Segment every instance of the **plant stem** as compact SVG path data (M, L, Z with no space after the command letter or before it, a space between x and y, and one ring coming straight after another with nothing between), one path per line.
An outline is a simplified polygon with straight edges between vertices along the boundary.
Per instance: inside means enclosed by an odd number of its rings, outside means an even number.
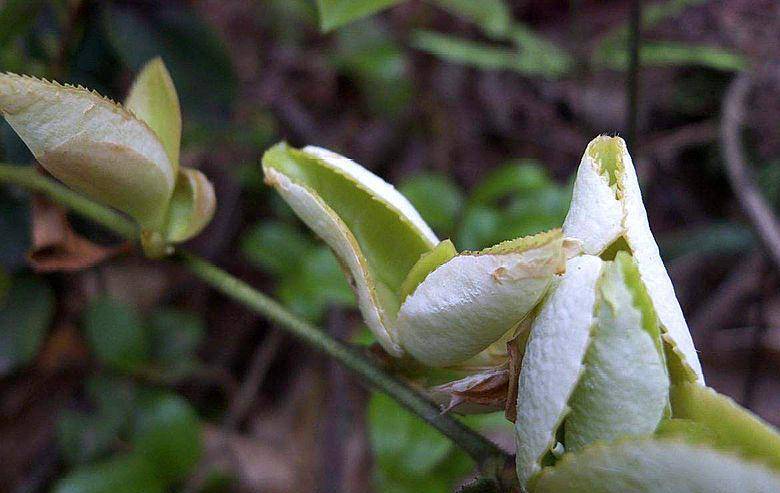
M638 126L639 82L641 38L642 6L640 0L632 0L630 8L628 47L629 64L626 81L626 102L627 108L626 135L628 143L636 154L638 146L637 137Z
M364 383L374 389L385 393L432 426L457 445L475 461L484 476L503 483L507 483L503 470L510 457L491 442L450 415L442 413L437 405L403 382L378 367L370 358L351 346L332 337L288 311L279 303L208 261L185 251L178 251L170 259L184 266L193 274L218 291L264 316L310 346L332 357L359 376ZM70 190L30 168L8 165L0 165L0 182L15 184L27 189L44 193L59 203L131 240L139 238L137 228L127 218Z
M108 208L98 204L51 179L44 176L37 172L35 168L28 166L0 165L0 182L18 185L28 190L44 193L57 202L73 210L99 224L113 231L128 240L135 240L138 236L138 229L131 220Z

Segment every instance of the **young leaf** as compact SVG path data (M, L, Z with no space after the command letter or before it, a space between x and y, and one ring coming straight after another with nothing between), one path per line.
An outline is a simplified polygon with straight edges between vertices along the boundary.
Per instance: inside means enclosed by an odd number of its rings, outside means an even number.
M400 297L400 301L402 302L415 291L417 287L421 284L430 273L453 258L457 255L457 251L453 243L448 239L442 241L430 251L423 254L415 265L410 270L401 286Z
M556 433L569 410L568 401L582 374L585 355L590 339L596 301L597 283L601 273L603 261L595 256L583 255L567 261L566 273L556 282L534 321L521 366L518 390L516 429L517 448L516 465L521 486L525 486L530 478L540 470L542 459L556 445Z
M67 185L132 216L144 227L154 230L162 225L167 204L174 187L177 171L168 156L162 143L148 125L117 104L83 88L73 87L13 74L0 74L0 111L29 148L38 161L51 173Z
M642 311L637 305L629 282L639 282L638 275L630 276L636 269L629 255L622 252L614 262L606 263L599 283L595 325L592 330L592 337L585 359L585 369L574 392L569 400L571 411L566 419L564 444L568 453L596 441L611 441L626 436L649 435L655 431L666 409L669 395L669 380L666 372L657 325L644 325Z
M422 255L432 249L439 241L411 204L388 183L348 159L326 150L312 147L298 150L281 143L267 151L262 159L266 182L274 186L305 223L317 233L334 251L352 278L360 309L367 324L387 351L398 357L404 352L391 337L389 328L393 324L400 302L399 297L401 285L409 271Z
M703 383L703 375L693 342L671 282L661 259L658 248L649 226L635 171L624 141L618 137L599 136L588 145L578 170L573 193L571 206L563 227L565 235L582 240L585 253L608 257L620 249L627 249L635 259L641 280L645 287L665 333L664 337L670 341L674 350L696 380Z
M713 446L738 453L748 458L765 463L780 471L780 434L764 421L738 405L728 397L717 393L713 389L694 383L683 383L672 387L671 398L673 417L690 420L695 423L703 425L714 435Z
M166 226L168 241L176 243L185 241L197 235L212 220L216 207L216 196L212 184L200 171L182 166L179 170L176 185L169 204Z
M721 493L745 492L767 493L780 491L780 476L758 464L744 461L735 456L698 445L691 445L668 440L635 439L609 444L598 444L587 447L580 452L568 454L556 465L545 469L534 484L533 493L619 493L630 492Z
M125 107L132 112L139 118L147 123L156 134L164 146L172 166L176 170L179 164L179 160L182 125L181 113L178 96L172 79L162 59L157 57L146 64L136 78L125 101Z
M416 359L427 366L451 366L462 362L476 355L496 341L525 317L541 299L555 275L563 271L566 259L560 229L506 242L479 252L466 252L451 259L430 273L401 305L395 330L395 334L402 347Z
M320 24L322 31L327 32L359 19L365 17L402 2L404 0L317 0L320 16Z

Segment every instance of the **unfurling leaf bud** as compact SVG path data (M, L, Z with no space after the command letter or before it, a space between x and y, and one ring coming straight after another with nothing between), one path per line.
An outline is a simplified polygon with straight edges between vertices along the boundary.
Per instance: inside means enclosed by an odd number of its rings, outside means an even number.
M68 186L135 219L141 228L141 242L147 255L155 257L171 253L170 243L185 241L199 233L212 218L216 203L212 186L199 171L179 167L181 117L178 98L172 80L161 59L157 58L145 66L134 83L124 107L89 90L13 74L0 74L0 111L43 167Z

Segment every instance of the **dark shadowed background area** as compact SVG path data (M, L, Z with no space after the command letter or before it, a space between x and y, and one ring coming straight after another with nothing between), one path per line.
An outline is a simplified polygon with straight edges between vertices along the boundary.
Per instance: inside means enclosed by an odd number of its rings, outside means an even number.
M264 150L281 139L297 146L316 144L345 154L401 188L441 237L451 237L459 249L472 249L560 225L568 207L571 180L586 144L601 132L626 137L642 184L649 217L698 347L708 383L776 425L780 425L780 296L778 270L739 199L748 191L730 181L727 165L747 165L764 201L777 213L780 202L780 9L777 1L642 1L641 66L633 70L630 61L632 1L449 0L363 1L396 6L322 33L315 0L97 1L0 0L0 69L84 85L120 102L139 67L160 55L172 73L184 111L183 163L201 169L215 184L219 206L214 222L189 246L337 336L360 344L371 344L334 257L263 183L259 162ZM110 491L262 492L450 492L472 474L472 463L453 446L387 398L368 393L341 368L174 267L116 247L117 239L78 217L69 215L15 187L0 188L0 491L71 493ZM4 121L0 126L0 150L3 162L32 165L29 153ZM511 425L499 414L466 418L503 446L512 448ZM72 242L30 243L34 217L38 232L88 237L99 244L72 250ZM721 133L737 130L737 153L745 163L727 162ZM746 97L735 100L728 87L739 76L749 83ZM88 253L107 259L86 268L77 261ZM724 117L724 106L731 103L743 123ZM637 81L635 111L630 103L631 80Z

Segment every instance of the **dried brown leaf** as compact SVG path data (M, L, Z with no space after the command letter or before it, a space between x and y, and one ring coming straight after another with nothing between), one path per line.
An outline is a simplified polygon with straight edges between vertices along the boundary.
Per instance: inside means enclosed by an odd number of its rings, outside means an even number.
M109 247L97 245L82 237L73 231L66 215L65 209L44 198L37 196L32 199L32 244L28 254L28 259L33 269L37 272L70 271L78 271L95 265L111 257L129 251L129 244Z

